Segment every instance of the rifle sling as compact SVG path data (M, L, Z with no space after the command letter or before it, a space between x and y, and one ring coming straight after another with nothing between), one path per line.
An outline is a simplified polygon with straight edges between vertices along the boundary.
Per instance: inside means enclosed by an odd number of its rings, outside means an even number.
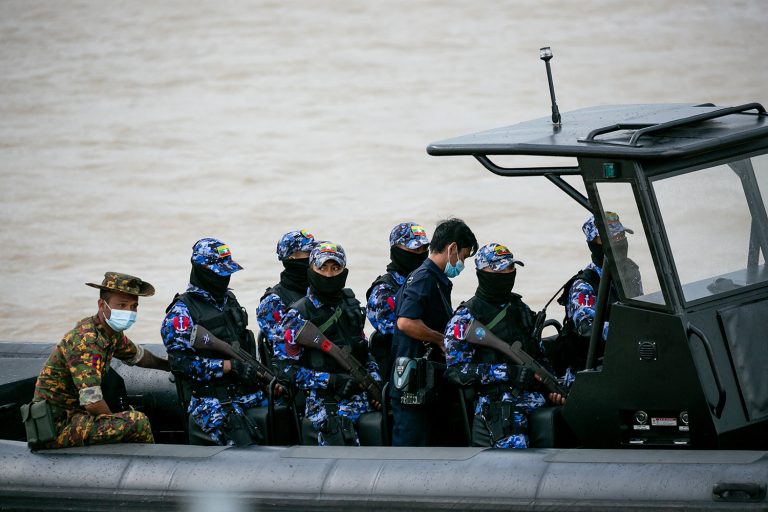
M501 310L486 326L489 331L491 330L503 319L507 312L509 307L510 307L511 303L510 303Z
M321 325L317 328L322 332L323 332L334 324L340 317L342 313L341 306L337 306L332 316Z

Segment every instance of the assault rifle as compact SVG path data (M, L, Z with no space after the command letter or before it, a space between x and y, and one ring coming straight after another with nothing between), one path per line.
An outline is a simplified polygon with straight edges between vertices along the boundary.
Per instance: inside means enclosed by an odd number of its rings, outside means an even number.
M472 320L468 327L468 332L466 339L469 343L490 348L499 352L506 356L515 363L527 366L534 370L536 380L542 383L546 390L552 393L557 393L566 398L568 394L568 390L559 384L556 377L552 374L532 357L522 349L522 343L516 340L511 346L503 340L496 336L484 325L476 320Z
M374 400L382 404L382 387L380 382L373 379L369 372L364 368L362 364L349 353L332 342L324 335L320 329L311 322L306 320L295 336L295 341L302 346L323 351L332 358L361 385L369 392Z
M192 329L190 336L194 348L199 349L206 349L218 352L226 356L230 359L234 359L251 364L256 370L257 376L267 382L272 382L275 378L274 373L266 366L248 352L240 348L236 348L224 341L218 338L205 328L199 325L195 325Z

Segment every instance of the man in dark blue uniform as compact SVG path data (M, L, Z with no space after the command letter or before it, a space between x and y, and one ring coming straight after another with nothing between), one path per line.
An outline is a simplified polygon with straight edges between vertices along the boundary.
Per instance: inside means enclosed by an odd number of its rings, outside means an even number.
M478 250L478 242L470 229L462 220L453 218L438 223L430 244L430 254L426 261L409 276L397 295L395 312L397 319L393 340L392 356L394 363L393 382L398 382L398 373L404 369L398 362L398 358L419 359L427 355L431 361L444 365L443 331L453 312L451 304L451 293L452 285L449 279L458 276L464 266L464 260ZM439 398L439 389L433 390L438 397L431 399L427 398L424 403L402 403L403 391L394 384L391 388L392 407L394 423L392 438L392 446L419 446L436 445L445 441L432 435L433 424L440 424L449 407L444 395ZM435 387L440 388L440 382L435 382Z

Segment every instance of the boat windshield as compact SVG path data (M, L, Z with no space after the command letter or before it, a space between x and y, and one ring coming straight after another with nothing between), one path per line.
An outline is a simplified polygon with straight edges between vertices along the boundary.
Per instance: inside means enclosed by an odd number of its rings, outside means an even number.
M768 247L768 223L765 199L768 195L768 155L763 154L750 158L737 160L710 167L687 169L670 176L659 177L651 182L686 303L768 280L768 273L765 268L765 254Z
M601 182L596 185L603 211L603 219L610 235L608 241L615 259L618 276L625 297L656 304L666 304L649 247L647 236L643 227L631 183L623 182Z

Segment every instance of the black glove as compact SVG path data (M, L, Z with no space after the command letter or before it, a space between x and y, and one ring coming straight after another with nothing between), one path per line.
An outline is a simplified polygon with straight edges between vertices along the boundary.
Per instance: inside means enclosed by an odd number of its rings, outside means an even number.
M509 367L509 381L510 385L520 390L530 389L534 381L535 371L528 366L522 365L513 365Z
M233 359L231 362L231 372L236 375L238 381L244 384L258 384L260 380L256 367L249 363Z
M329 387L341 398L348 398L360 392L361 389L355 380L348 375L343 373L333 373L329 379Z

